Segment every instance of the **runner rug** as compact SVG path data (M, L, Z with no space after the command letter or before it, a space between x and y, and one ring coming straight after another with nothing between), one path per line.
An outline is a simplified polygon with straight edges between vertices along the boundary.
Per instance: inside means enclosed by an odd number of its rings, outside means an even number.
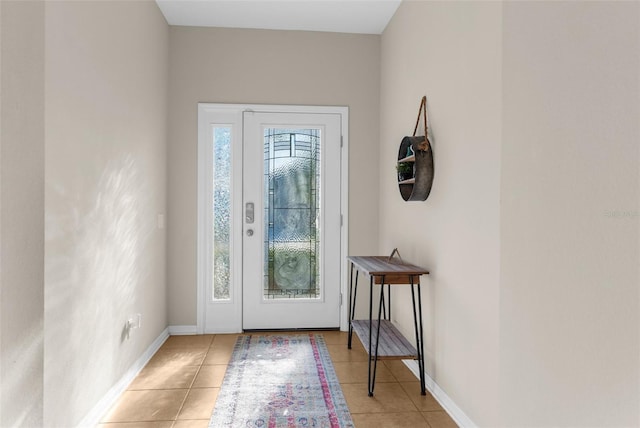
M256 427L260 428L295 427L338 428L354 426L322 335L314 334L301 335L258 335L238 337L209 425L214 428L229 427Z

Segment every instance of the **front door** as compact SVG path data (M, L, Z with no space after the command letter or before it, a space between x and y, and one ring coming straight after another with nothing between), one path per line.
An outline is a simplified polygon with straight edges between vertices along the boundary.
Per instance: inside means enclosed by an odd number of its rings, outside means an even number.
M340 233L341 229L340 204L340 116L336 114L276 113L244 112L244 168L243 191L244 212L243 263L243 329L310 328L339 327L340 318Z
M202 333L236 332L246 329L332 328L340 326L342 267L346 246L341 211L345 212L346 172L342 157L342 135L346 127L346 107L302 107L199 104L198 180L198 323L196 331Z

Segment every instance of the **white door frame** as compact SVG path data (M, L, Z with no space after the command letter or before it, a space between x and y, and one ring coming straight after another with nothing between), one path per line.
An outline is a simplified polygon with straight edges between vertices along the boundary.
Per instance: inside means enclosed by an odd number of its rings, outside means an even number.
M234 262L232 264L235 274L231 286L236 297L230 303L221 303L220 317L226 321L224 325L218 322L207 327L206 313L207 301L207 287L211 287L211 277L212 265L210 260L211 236L205 232L210 229L213 214L211 208L209 192L211 188L208 184L210 169L207 152L209 124L214 123L233 126L234 132L233 138L236 145L243 142L243 128L242 117L244 111L284 113L314 113L337 114L341 116L342 153L341 158L341 211L342 225L340 241L341 253L340 273L341 285L340 329L346 331L348 327L347 312L348 280L346 255L348 255L348 200L349 169L348 130L348 107L332 106L304 106L282 105L238 104L198 103L198 138L197 163L198 167L197 234L197 319L196 331L198 334L211 333L233 333L242 331L242 300L238 297L241 292L242 278L237 249L233 251ZM234 217L242 216L242 198L235 197L232 203L235 210ZM235 193L238 185L236 179L236 184L232 184ZM241 228L237 236L242 236ZM239 175L232 172L234 178Z

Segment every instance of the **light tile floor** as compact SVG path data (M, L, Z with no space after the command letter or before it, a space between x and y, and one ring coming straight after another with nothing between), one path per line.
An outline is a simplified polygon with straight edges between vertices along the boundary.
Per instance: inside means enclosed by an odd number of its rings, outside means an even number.
M237 335L201 335L197 336L171 336L157 352L103 419L100 428L203 428L207 427ZM374 397L367 397L367 353L355 337L351 351L347 349L347 333L332 331L321 333L324 337L356 427L361 428L449 428L456 427L455 423L428 392L426 396L420 396L419 381L401 361L392 360L379 362Z

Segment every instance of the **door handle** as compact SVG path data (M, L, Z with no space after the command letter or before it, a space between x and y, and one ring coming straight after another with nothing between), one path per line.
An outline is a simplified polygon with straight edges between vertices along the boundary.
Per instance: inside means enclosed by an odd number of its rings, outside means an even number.
M254 203L250 202L247 202L245 206L245 220L247 224L252 224L254 221Z

